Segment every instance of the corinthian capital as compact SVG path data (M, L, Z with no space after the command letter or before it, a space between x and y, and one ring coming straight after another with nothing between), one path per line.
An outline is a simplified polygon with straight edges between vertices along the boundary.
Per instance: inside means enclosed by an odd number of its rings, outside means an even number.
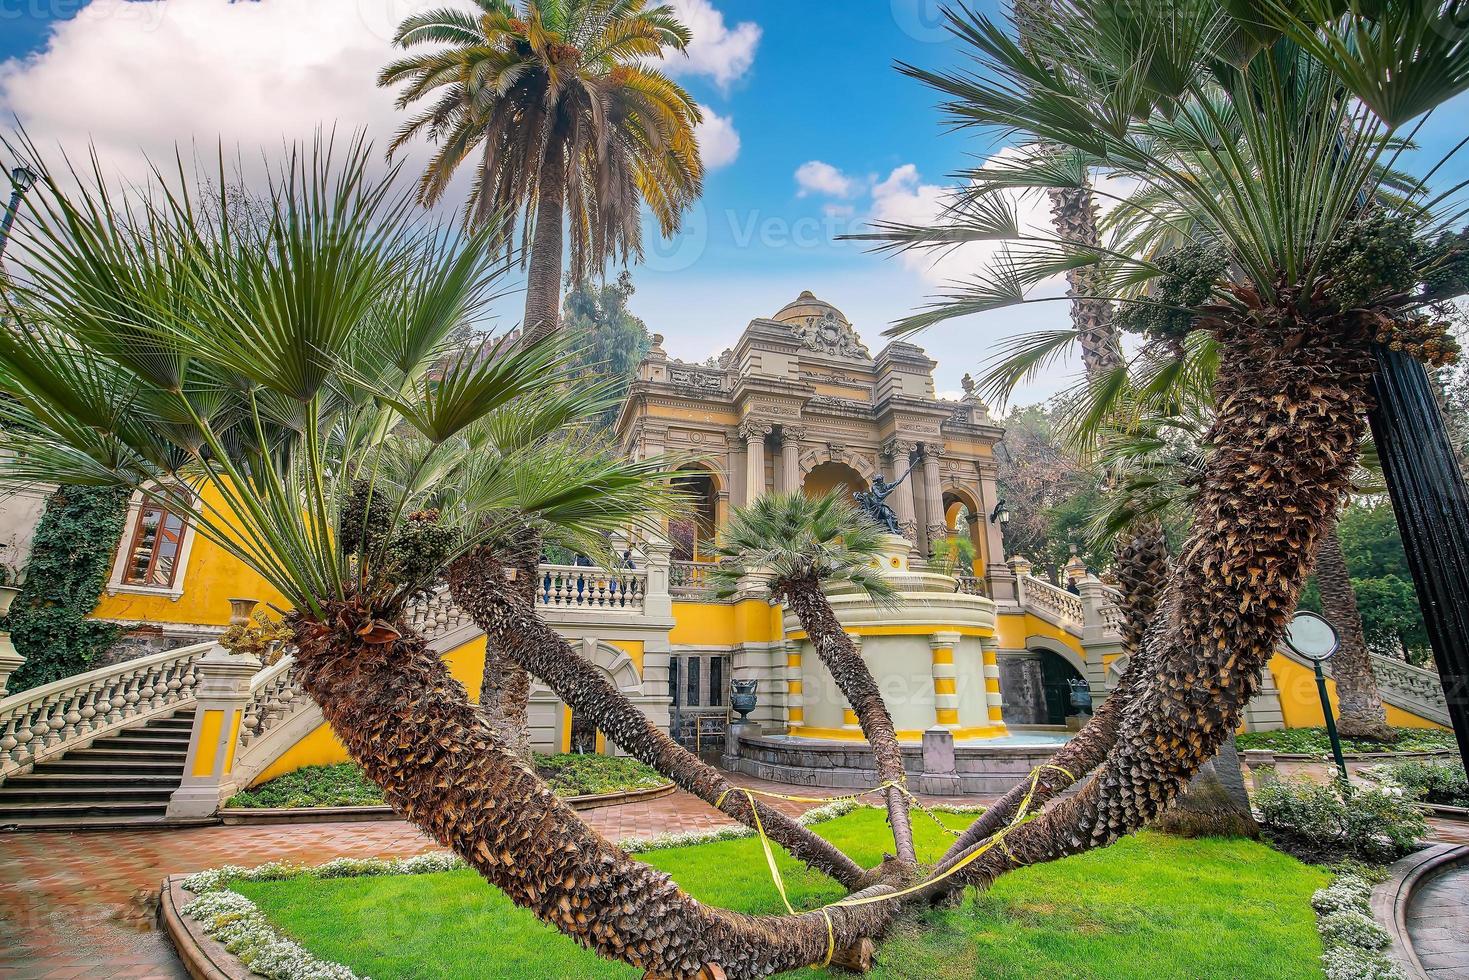
M880 450L882 456L890 460L896 460L905 464L917 449L917 441L898 438L893 438L884 443Z
M774 431L774 424L767 420L755 418L747 418L740 423L738 431L741 438L747 441L766 438Z

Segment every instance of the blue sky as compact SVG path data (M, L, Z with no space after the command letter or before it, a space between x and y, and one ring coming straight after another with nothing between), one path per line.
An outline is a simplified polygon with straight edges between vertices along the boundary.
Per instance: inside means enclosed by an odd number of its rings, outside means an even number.
M704 143L711 167L703 200L674 242L649 241L647 260L633 270L638 292L632 305L677 357L700 359L730 344L750 318L770 314L805 288L842 307L875 351L885 326L915 308L945 279L964 272L983 256L968 255L935 268L922 260L882 258L832 238L875 217L917 220L927 216L951 173L998 149L977 135L945 132L929 91L894 71L895 60L939 68L959 57L937 21L938 0L674 0L696 32L695 49L676 71L710 116ZM309 135L313 126L334 122L385 137L397 119L387 95L373 88L373 72L391 53L385 37L400 16L428 0L141 0L0 0L0 111L17 114L43 143L76 151L91 141L124 172L146 154L168 153L175 142L213 144L218 138L247 150ZM938 361L938 388L954 392L964 371L976 371L998 338L1065 321L1064 303L985 315L931 331L917 338ZM1428 148L1443 151L1462 135L1464 100L1442 112L1421 134ZM1021 404L1051 394L1074 379L1075 364L1017 393ZM506 300L503 312L513 321L519 303ZM1043 221L1039 202L1029 213Z

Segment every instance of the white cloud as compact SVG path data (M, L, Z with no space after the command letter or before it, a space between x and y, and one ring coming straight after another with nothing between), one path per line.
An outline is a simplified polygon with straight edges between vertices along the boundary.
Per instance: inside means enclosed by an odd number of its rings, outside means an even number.
M916 165L906 164L895 169L883 180L874 184L872 217L875 221L920 225L932 223L938 216L954 191L955 187L924 183ZM931 285L939 285L972 278L993 263L1003 244L999 242L975 242L947 251L910 251L902 253L901 261ZM1040 235L1050 234L1050 207L1043 194L1010 194L1022 231ZM1009 148L1002 150L986 163L997 161L1014 152Z
M803 197L814 194L843 198L852 197L860 188L860 181L845 174L835 166L819 160L811 160L799 166L794 175L798 188L798 196Z
M685 55L672 54L659 66L672 75L696 75L708 77L723 90L728 90L732 83L743 77L753 63L762 32L758 24L748 21L739 23L732 29L727 26L723 14L708 0L669 0L680 21L692 32L692 40Z
M702 106L703 120L697 127L697 135L703 162L707 170L713 170L729 165L737 159L741 146L740 135L734 126L730 117L719 115Z
M842 204L828 203L823 208L823 212L828 218L842 220L852 218L855 214L856 210L854 206L847 204Z
M395 53L381 23L370 23L361 0L266 0L234 4L210 0L93 0L71 20L57 22L46 49L30 57L0 62L0 113L17 115L45 152L59 144L75 156L94 142L106 166L133 176L141 174L143 154L160 159L193 142L207 160L219 140L232 152L237 145L250 163L263 150L274 155L283 142L310 138L318 127L336 127L339 133L365 128L382 145L399 121L391 92L376 87L376 73Z

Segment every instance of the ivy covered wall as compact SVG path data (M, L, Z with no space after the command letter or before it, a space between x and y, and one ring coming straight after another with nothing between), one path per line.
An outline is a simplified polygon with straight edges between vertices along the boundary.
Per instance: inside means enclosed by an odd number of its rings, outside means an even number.
M36 530L23 584L6 622L16 649L27 660L10 679L8 686L11 694L91 669L118 637L119 626L86 618L96 605L111 568L125 520L130 495L118 488L62 487L51 497Z

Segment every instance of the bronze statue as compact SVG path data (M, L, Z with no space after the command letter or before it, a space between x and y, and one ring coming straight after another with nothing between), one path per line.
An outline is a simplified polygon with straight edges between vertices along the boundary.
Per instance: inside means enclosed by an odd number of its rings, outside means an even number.
M864 512L876 523L896 535L904 535L895 513L885 501L891 494L911 473L919 462L915 458L906 471L891 482L885 481L880 474L875 476L870 490L855 493L854 497Z

